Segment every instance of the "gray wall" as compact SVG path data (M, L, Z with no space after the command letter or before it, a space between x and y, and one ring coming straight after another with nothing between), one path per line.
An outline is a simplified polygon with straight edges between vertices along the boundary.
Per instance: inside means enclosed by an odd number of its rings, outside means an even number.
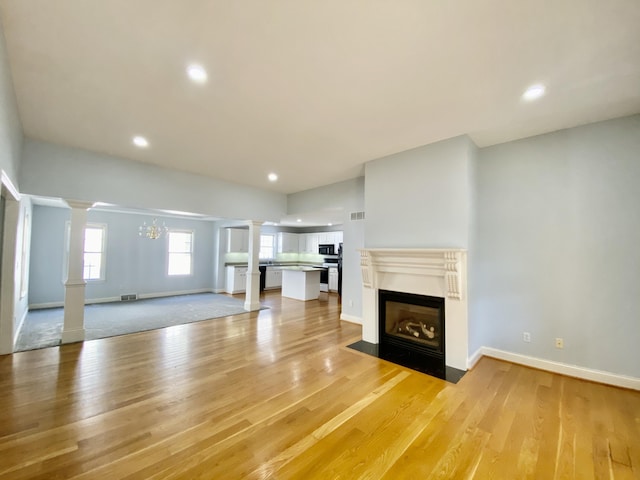
M37 304L55 302L62 302L64 298L63 257L65 246L65 222L70 220L70 209L46 207L35 205L33 208L32 227L29 299L30 304Z
M313 211L319 211L323 210L330 211L342 210L346 216L353 208L361 203L363 177L356 178L288 195L287 200L287 213L291 215Z
M28 199L16 201L4 191L4 184L2 191L4 208L2 221L8 223L2 226L0 239L7 257L2 260L5 261L2 294L2 314L0 318L0 349L5 353L11 351L19 327L27 311L27 296L21 295L23 232L25 228L25 217L30 214L31 205ZM23 134L9 67L3 31L0 25L0 168L14 187L18 189L18 178L21 162ZM8 291L7 287L11 282L9 272L13 272L13 291ZM26 237L28 242L29 232L27 227ZM25 261L28 266L28 255Z
M640 230L640 115L562 131L482 149L478 165L478 212L477 243L471 315L480 326L475 347L482 345L531 356L599 370L640 377ZM564 337L564 350L554 348L554 337ZM523 331L531 332L531 343L522 342Z
M225 182L207 177L186 173L73 148L27 139L25 143L20 179L22 192L35 195L108 203L129 207L173 210L198 213L226 218L279 221L286 212L286 195L274 192Z
M0 24L0 168L6 172L15 186L18 187L18 176L23 138L22 129L19 117L8 61L3 31Z
M212 290L214 254L213 222L209 221L157 216L159 223L165 222L169 228L194 230L194 270L192 276L167 277L167 246L166 239L151 240L138 237L138 228L144 220L148 222L153 219L148 216L89 210L87 217L89 223L107 224L105 281L88 282L85 295L88 300L109 298L131 293L149 294L205 290ZM64 300L63 275L65 223L70 217L70 209L36 206L33 210L33 220L31 252L31 278L29 301L31 305L38 304L59 303Z
M470 236L473 164L476 152L475 146L467 136L462 136L403 152L368 162L365 168L365 206L366 216L365 243L367 247L420 248L469 248Z
M343 270L342 313L348 318L353 320L360 319L362 314L362 285L359 249L364 248L364 221L350 221L350 212L364 211L364 177L359 177L354 179L296 193L288 196L288 213L293 214L324 209L343 209L343 222L341 226L335 226L331 229L343 230Z

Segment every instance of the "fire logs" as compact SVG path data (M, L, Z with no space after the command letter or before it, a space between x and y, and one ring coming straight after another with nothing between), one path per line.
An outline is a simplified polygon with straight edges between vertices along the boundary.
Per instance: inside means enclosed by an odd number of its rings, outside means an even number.
M436 337L437 333L435 326L416 319L412 317L398 320L392 331L395 333L412 336L418 339L428 340L432 340Z

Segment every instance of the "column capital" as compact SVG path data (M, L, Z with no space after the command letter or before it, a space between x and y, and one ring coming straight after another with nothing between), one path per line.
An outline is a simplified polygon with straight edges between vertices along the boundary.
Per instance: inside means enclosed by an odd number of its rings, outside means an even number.
M261 227L264 222L265 221L259 220L246 220L245 223L246 225L256 227Z
M75 209L82 209L87 210L93 206L95 202L90 202L77 200L69 199L64 199L64 200L70 208Z

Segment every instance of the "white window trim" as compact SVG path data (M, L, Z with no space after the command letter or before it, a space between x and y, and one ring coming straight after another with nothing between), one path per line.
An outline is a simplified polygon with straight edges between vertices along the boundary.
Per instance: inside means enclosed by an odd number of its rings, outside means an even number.
M20 257L21 261L20 270L21 268L20 291L20 299L23 299L27 295L28 289L28 270L27 266L29 257L30 242L31 224L31 217L29 212L25 210L23 225Z
M96 279L83 279L88 283L100 283L106 281L107 234L108 234L107 224L101 223L95 223L86 223L84 228L101 228L103 231L103 246L100 273L100 278ZM65 223L65 248L63 256L62 281L63 285L67 281L68 273L69 250L70 238L70 230L71 224L68 219ZM84 275L84 240L83 242L83 277Z
M260 238L259 253L260 253L262 249L262 242L261 240L263 236L268 236L272 237L273 241L272 248L272 255L269 257L260 257L259 255L259 260L272 260L276 257L278 249L277 240L278 240L277 235L278 234L272 233L262 233L260 234Z
M194 267L195 233L194 229L169 229L166 235L166 249L165 247L166 255L166 260L165 275L168 277L188 277L194 275ZM189 233L191 236L191 242L190 261L190 274L169 274L169 259L172 252L169 251L170 241L170 233ZM173 252L176 253L186 253L184 252Z

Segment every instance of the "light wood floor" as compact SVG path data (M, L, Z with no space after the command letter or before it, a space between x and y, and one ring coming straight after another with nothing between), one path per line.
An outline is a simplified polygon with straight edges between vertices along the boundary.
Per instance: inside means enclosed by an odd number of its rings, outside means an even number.
M640 479L640 393L581 381L485 358L455 386L343 347L361 338L360 326L339 321L339 306L335 295L304 303L280 298L276 292L265 294L270 310L153 331L0 357L0 478L166 479L170 478L249 479L412 479L445 478L509 479L519 478Z

